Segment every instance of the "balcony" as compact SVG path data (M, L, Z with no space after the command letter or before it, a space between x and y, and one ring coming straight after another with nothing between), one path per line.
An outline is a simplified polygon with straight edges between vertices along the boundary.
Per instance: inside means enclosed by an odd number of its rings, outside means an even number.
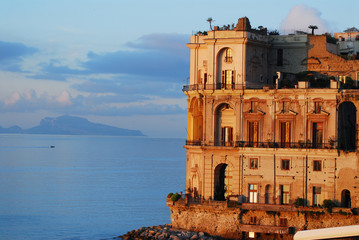
M211 83L213 84L208 83L206 84L200 84L184 85L182 91L185 92L191 91L206 90L238 90L242 89L242 85L236 84L217 83Z
M294 212L298 210L294 207L295 206L290 204L286 205L274 204L269 204L251 203L242 203L242 209L256 211L263 211L282 212Z
M312 149L337 149L337 142L318 143L304 142L301 141L297 142L260 142L238 141L232 141L224 142L220 141L218 142L210 141L206 142L200 141L191 141L187 140L186 143L187 146L201 146L224 147L230 147L241 148L245 147L256 148L277 148Z

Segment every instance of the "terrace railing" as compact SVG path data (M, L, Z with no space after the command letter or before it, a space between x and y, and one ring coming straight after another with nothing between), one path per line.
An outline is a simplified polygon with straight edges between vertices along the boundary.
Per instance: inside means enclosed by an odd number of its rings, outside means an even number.
M337 149L337 142L333 141L333 142L320 143L302 142L260 142L238 141L230 141L226 142L218 141L219 142L211 141L206 142L200 141L190 141L186 140L186 145L191 146L210 146L227 147L244 148L242 147L264 148L287 148L310 149Z

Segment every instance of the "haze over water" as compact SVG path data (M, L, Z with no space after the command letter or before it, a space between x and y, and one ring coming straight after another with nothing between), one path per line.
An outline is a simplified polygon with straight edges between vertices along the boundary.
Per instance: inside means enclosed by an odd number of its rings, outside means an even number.
M140 227L170 223L170 212L166 204L166 197L169 192L185 191L185 160L184 139L157 139L142 137L69 136L39 135L0 135L0 239L28 239L108 239Z

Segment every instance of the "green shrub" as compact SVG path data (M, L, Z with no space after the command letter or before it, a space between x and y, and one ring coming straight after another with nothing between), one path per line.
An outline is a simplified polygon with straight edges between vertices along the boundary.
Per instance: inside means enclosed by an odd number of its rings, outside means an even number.
M174 193L169 193L167 196L167 198L171 198L171 197L173 194Z
M307 204L307 200L303 199L305 198L300 198L298 197L294 202L293 204L296 208L306 206Z
M352 208L351 210L353 215L358 215L358 208Z
M328 213L332 213L332 209L337 206L335 205L337 204L333 203L335 202L329 199L327 199L323 201L323 206L327 211Z
M181 195L177 193L176 193L171 196L171 200L174 202L178 201L181 197Z

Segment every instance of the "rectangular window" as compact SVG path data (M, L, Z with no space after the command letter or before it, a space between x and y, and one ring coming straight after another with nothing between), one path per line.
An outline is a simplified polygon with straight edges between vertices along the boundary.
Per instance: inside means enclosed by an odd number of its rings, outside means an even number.
M290 196L290 186L288 185L280 185L281 198L280 201L281 199L281 204L289 204Z
M313 132L312 131L313 148L320 148L322 147L323 139L323 122L314 122L312 126Z
M249 203L257 203L258 201L258 185L256 184L249 184Z
M233 140L233 128L231 127L222 127L221 132L221 145L224 146L232 146Z
M257 222L257 217L256 216L252 216L251 218L250 216L250 223L251 225L255 225Z
M314 103L314 113L321 113L322 106L322 102L317 101L315 102Z
M258 158L250 158L250 169L258 169Z
M277 66L283 66L283 49L277 49Z
M286 147L290 147L291 135L291 123L289 122L282 122L280 123L281 139L280 137L281 142L281 146L282 148Z
M248 138L249 146L253 147L257 147L259 143L259 122L257 121L251 121L253 122L248 122Z
M290 168L290 160L288 159L282 159L281 164L281 169L284 170L289 170Z
M314 160L313 163L313 171L322 171L322 161L320 160Z
M231 49L227 49L225 53L225 57L224 61L228 63L232 62L232 50Z
M288 101L283 101L282 104L282 113L288 113L290 109L290 102Z
M256 113L257 111L258 102L256 101L251 101L251 106L250 113Z
M319 206L321 202L321 187L313 187L313 206Z
M279 225L282 227L287 227L288 225L288 223L287 218L280 218L279 221Z
M234 84L234 77L235 75L233 70L223 70L222 73L221 84L221 88L224 89L232 89L232 87Z

